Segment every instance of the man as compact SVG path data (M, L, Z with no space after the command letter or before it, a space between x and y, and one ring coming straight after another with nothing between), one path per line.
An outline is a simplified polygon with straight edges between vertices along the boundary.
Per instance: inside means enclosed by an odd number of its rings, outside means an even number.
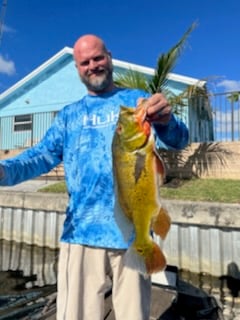
M120 105L136 106L142 98L148 98L147 116L154 126L157 140L168 147L178 149L185 147L188 141L188 131L184 124L171 113L171 107L163 94L159 93L151 96L143 91L115 87L113 80L113 71L111 54L106 48L102 40L94 35L84 35L77 40L74 46L74 57L77 70L82 81L87 86L88 94L79 101L67 106L60 110L54 122L40 142L36 145L14 158L8 159L0 162L2 175L0 185L11 185L40 175L49 171L63 160L67 187L69 195L69 199L60 246L58 281L57 320L103 320L104 312L104 295L108 283L107 279L112 279L112 296L115 315L116 320L148 320L150 309L151 283L150 278L145 278L136 271L125 267L123 263L123 257L125 250L130 246L133 234L127 243L114 218L114 200L112 166L111 145Z

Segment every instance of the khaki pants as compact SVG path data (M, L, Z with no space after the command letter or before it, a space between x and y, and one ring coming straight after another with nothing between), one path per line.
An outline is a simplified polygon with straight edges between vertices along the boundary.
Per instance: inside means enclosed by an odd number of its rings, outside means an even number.
M151 293L151 283L150 278L145 278L135 271L128 268L124 267L122 262L124 250L109 250L72 244L61 243L60 248L58 279L57 318L57 320L103 320L104 316L104 297L107 287L107 280L109 276L112 281L112 301L116 320L149 320Z

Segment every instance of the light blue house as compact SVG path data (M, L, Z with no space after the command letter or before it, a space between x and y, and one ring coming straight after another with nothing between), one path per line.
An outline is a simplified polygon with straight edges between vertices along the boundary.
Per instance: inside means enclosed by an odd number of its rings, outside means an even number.
M86 88L81 82L74 64L72 52L72 48L65 47L55 55L32 72L0 95L0 150L8 150L28 147L39 141L50 125L56 112L64 106L72 102L80 99L86 92ZM197 79L174 74L169 74L169 88L174 94L178 94L185 90L188 85L205 85ZM141 72L150 76L154 74L154 69L149 68L113 59L114 71L118 73L124 72L129 69ZM184 118L185 123L189 126L189 107Z

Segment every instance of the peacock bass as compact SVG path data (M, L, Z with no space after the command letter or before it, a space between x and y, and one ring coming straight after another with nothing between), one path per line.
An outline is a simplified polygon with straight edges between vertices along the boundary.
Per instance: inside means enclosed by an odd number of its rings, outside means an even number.
M125 261L126 265L139 270L142 274L151 274L163 270L166 265L166 259L161 249L154 241L151 236L151 229L164 240L169 230L171 222L170 218L166 210L161 206L159 189L164 180L165 172L163 161L155 151L155 143L151 125L146 119L146 101L144 100L135 108L121 106L116 129L113 139L112 148L114 177L115 181L116 198L122 211L132 222L134 226L136 235L133 244L127 251L125 257Z

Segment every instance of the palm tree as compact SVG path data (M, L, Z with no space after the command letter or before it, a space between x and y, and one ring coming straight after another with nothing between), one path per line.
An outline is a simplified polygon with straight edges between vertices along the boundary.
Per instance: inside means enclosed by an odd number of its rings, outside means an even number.
M240 101L240 91L234 91L236 92L232 92L232 93L227 96L229 97L227 97L229 101L233 103L233 102L237 102Z
M172 47L167 53L160 55L157 61L157 65L154 71L154 75L151 77L130 69L125 74L115 73L115 85L123 87L141 89L150 93L163 92L172 106L173 111L176 115L182 113L182 108L187 106L190 104L195 107L195 111L199 120L207 120L212 118L212 111L209 99L209 93L206 85L203 85L197 82L195 85L189 86L180 94L176 95L167 88L168 82L168 75L174 68L185 46L187 39L193 30L197 27L197 23L195 21L187 30L177 44ZM211 167L211 163L206 158L207 152L212 151L221 163L224 164L223 153L224 148L214 143L201 143L194 153L187 162L183 161L183 167L188 168L190 162L190 168L195 166L197 167L197 172L194 173L193 168L190 171L191 176L201 176L202 172ZM161 150L163 158L174 157L176 165L177 167L182 161L183 153L175 152L165 152ZM236 99L240 97L236 94L231 99ZM213 139L213 132L212 134L212 141Z
M119 86L130 88L138 88L148 92L152 94L154 93L163 91L168 97L173 94L167 90L168 78L169 73L173 70L184 48L187 39L192 31L196 28L197 24L195 21L187 30L177 44L172 47L168 52L160 55L157 61L157 65L155 69L154 74L151 78L137 71L129 69L125 74L119 73L115 73L115 84ZM181 105L179 98L175 97L175 98Z
M194 85L188 86L180 95L176 95L167 88L169 80L168 77L169 73L173 70L177 62L185 47L188 37L197 26L197 22L193 22L191 26L186 31L178 42L166 53L161 54L158 59L156 68L155 68L153 76L145 75L141 72L130 69L124 73L115 73L115 84L118 86L130 88L136 88L141 89L150 93L163 92L172 107L172 111L177 115L184 115L183 108L188 107L190 102L193 106L197 105L196 110L198 113L198 119L206 120L206 116L210 120L212 117L208 91L206 85L202 85L200 81ZM204 106L204 108L200 108L201 112L197 111L199 103Z

